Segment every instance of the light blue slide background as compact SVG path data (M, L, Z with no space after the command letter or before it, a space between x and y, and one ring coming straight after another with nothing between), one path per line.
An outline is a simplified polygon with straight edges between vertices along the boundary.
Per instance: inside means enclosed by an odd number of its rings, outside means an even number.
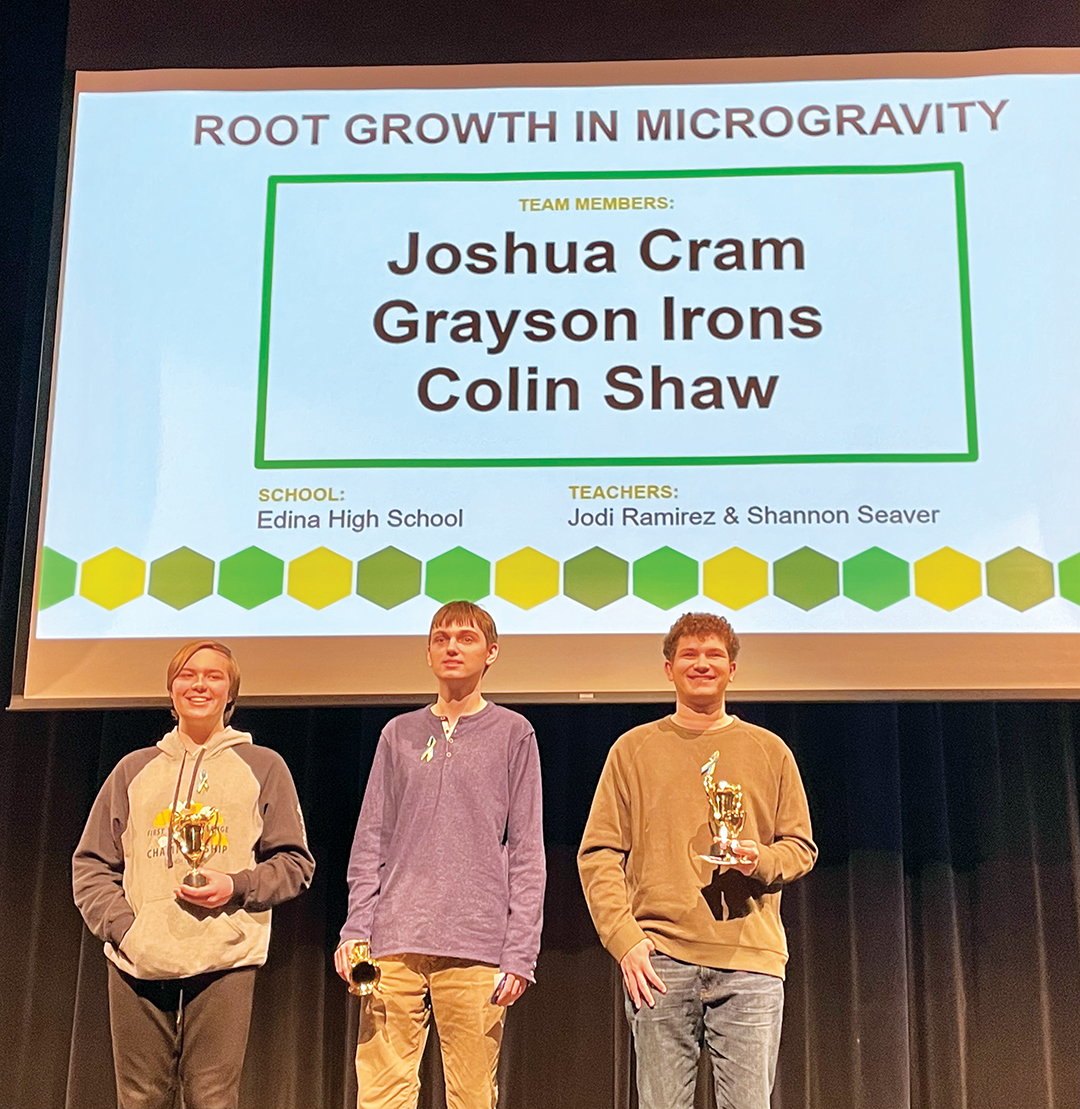
M184 544L217 561L254 543L287 560L323 544L355 561L391 543L424 560L460 543L493 561L529 544L562 561L598 543L630 561L666 544L700 560L736 545L770 561L807 544L841 561L875 544L911 561L948 544L983 562L1019 544L1055 562L1080 550L1080 478L1076 461L1080 279L1078 77L1008 76L938 80L619 88L82 94L78 102L52 406L43 543L80 562L116 545L149 561ZM955 161L965 169L980 460L970 463L677 467L258 471L253 464L267 186L270 175L644 170L811 165L890 165ZM508 185L430 200L432 186L382 187L373 222L353 199L368 185L311 186L283 205L272 363L268 445L285 452L368 444L406 457L574 451L598 441L637 455L666 450L824 449L833 445L961 449L960 353L956 348L955 222L942 191L945 174L808 179L546 189ZM110 613L78 596L38 615L40 637L396 633L424 631L433 602L422 596L387 613L355 596L317 613L287 596L248 612L217 596L178 613L147 595ZM962 134L950 110L946 133L889 134L640 142L633 125L636 109L825 104L891 105L1008 99L995 132L977 107ZM371 333L372 306L399 294L425 307L624 306L640 311L637 343L521 342L497 358L452 344L386 346ZM393 278L384 268L412 228L439 239L496 241L509 228L530 241L609 238L619 249L619 277ZM738 613L740 631L1050 631L1080 627L1080 608L1058 597L1022 614L984 597L950 614L914 598L876 614L842 598L807 613L771 596ZM724 371L777 373L798 404L763 412L608 412L599 406L604 371L621 361L695 376L715 366L719 347ZM413 400L417 376L431 365L455 365L466 381L519 363L582 377L583 411L514 423L504 414L423 413ZM656 225L703 237L798 234L808 245L802 273L644 275L634 253L641 230ZM470 143L350 145L341 132L353 113L558 111L559 141ZM669 291L683 303L817 305L826 330L814 341L660 343L658 297ZM638 507L739 510L737 527L572 529L570 484L671 483L679 500ZM673 617L631 596L596 613L562 596L529 611L489 598L505 632L656 631ZM319 485L340 491L349 510L378 512L384 526L364 533L257 529L261 487ZM193 145L195 115L329 113L320 144ZM752 527L747 507L857 509L857 505L940 508L936 526ZM508 201L520 195L671 194L673 213L521 214ZM464 530L390 530L384 515L391 508L465 511ZM620 112L619 141L574 142L573 113L580 108ZM353 372L361 363L392 371L380 377Z

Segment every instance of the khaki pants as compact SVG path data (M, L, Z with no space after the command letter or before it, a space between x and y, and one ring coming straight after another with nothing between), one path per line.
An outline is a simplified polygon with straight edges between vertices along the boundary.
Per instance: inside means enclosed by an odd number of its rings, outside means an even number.
M419 1068L432 1014L439 1032L445 1080L447 1109L495 1109L497 1098L496 1072L506 1009L490 1002L501 975L496 967L445 957L403 954L379 958L382 974L379 992L364 998L356 1056L359 1109L416 1109L419 1093Z

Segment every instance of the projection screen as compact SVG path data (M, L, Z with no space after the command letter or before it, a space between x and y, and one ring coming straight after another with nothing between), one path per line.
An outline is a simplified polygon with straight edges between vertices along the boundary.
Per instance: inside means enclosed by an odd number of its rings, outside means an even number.
M465 597L489 607L505 640L490 691L519 700L663 697L659 639L682 610L727 614L745 641L734 697L1075 696L1080 649L1080 468L1076 465L1080 267L1079 51L1021 50L972 54L330 70L168 71L76 74L55 319L43 358L37 500L29 525L15 707L160 703L165 660L179 641L204 636L230 641L245 664L245 691L254 702L413 700L430 688L422 640L439 603Z

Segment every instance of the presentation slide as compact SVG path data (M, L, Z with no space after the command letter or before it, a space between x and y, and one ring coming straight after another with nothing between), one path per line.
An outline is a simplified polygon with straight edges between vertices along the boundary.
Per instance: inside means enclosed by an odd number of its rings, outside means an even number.
M999 71L951 76L791 77L703 82L674 62L624 81L618 68L592 66L596 84L572 67L475 68L436 87L449 71L397 71L376 88L370 70L319 88L317 73L78 75L58 304L25 696L61 696L72 658L199 636L271 642L294 653L347 641L360 653L425 632L438 604L463 597L486 605L507 637L557 642L564 658L656 639L686 609L716 610L754 637L928 635L1024 653L1016 633L1041 633L1066 643L1080 631L1080 472L1076 459L1080 337L1079 74ZM309 694L379 692L345 680Z

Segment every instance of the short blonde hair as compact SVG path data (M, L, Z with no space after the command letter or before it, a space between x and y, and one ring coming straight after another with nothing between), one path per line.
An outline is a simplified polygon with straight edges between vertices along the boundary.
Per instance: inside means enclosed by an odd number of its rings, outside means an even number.
M229 698L223 716L223 722L227 724L232 716L239 691L241 679L241 671L238 663L229 647L217 641L197 640L185 644L174 655L167 666L167 690L171 697L171 688L177 676L194 654L203 649L210 649L222 655L226 660L226 668L229 678Z

